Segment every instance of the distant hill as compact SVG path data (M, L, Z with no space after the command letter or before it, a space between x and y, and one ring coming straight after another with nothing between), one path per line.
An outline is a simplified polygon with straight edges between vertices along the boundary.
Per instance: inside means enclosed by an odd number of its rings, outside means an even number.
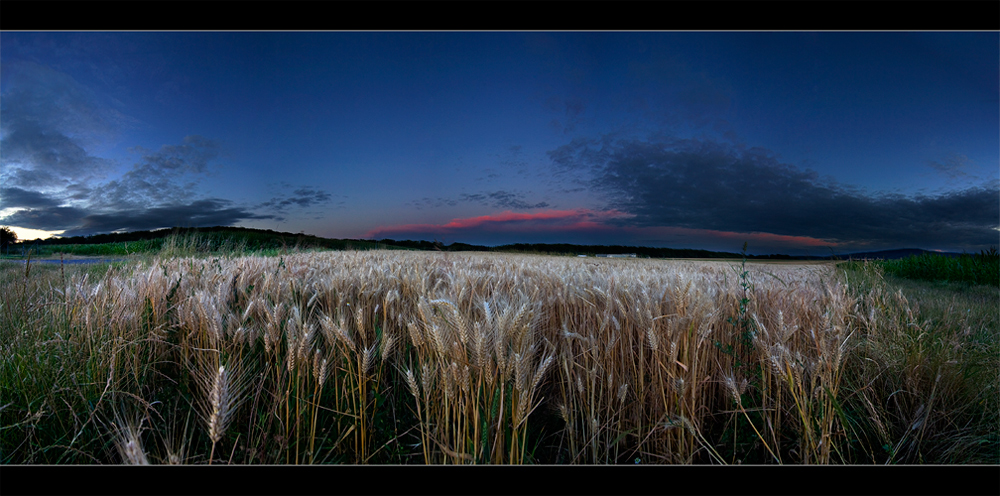
M379 242L389 245L403 246L425 250L456 251L482 251L574 255L621 254L633 253L642 258L723 258L728 259L741 258L743 254L730 252L719 252L704 250L643 247L615 245L536 244L510 244L491 247L461 243L446 245L424 241L395 241L388 238ZM912 255L930 254L957 257L962 253L931 251L913 248L898 249L825 256L795 256L783 254L755 255L747 255L748 260L839 260L862 259L881 259L886 260L907 258Z
M278 232L270 230L225 226L196 228L181 228L101 234L96 235L47 239L21 242L42 245L96 244L166 238L171 235L189 236L194 235L209 236L213 238L232 238L250 249L290 247L295 246L334 249L375 249L379 248L453 252L468 251L549 254L560 255L635 254L641 258L714 258L737 259L743 256L739 253L702 250L609 245L540 244L517 243L491 247L457 242L447 245L440 242L385 239L379 240L339 239L325 238L299 233ZM912 255L931 254L958 257L961 253L931 251L913 248L898 249L824 256L795 256L783 254L757 255L746 255L749 260L798 260L901 259Z
M601 254L635 254L640 258L721 258L730 259L742 257L741 253L721 252L693 249L682 249L610 245L543 244L516 243L490 247L456 242L446 246L438 242L383 239L378 241L383 244L427 250L451 252L462 251L473 251L559 255L582 255L593 256ZM780 254L748 255L747 259L794 260L804 258Z
M280 249L286 247L366 250L380 248L408 249L394 246L383 246L372 240L346 239L333 239L298 233L279 232L271 230L225 226L185 228L179 227L149 231L138 231L69 237L55 237L42 240L22 241L26 244L45 246L115 243L163 239L174 235L182 237L194 236L219 242L229 241L250 250L263 249Z

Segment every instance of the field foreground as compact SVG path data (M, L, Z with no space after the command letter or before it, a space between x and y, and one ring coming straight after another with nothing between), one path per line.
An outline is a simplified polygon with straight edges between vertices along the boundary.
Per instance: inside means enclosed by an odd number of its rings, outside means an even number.
M0 283L7 298L0 308L0 461L12 463L998 463L998 316L955 297L949 310L929 318L900 291L891 290L874 264L844 273L830 264L772 264L576 258L489 254L369 251L304 253L280 257L158 258L97 271L93 268L0 266Z

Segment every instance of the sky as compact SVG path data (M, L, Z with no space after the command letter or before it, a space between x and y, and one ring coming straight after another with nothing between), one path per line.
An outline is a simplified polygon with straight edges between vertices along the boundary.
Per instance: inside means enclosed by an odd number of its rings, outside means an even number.
M1000 242L1000 32L0 32L0 224L12 227L21 239L180 227L237 226L351 239L405 239L478 244L563 243L707 249L762 254L823 255L898 248L978 252Z

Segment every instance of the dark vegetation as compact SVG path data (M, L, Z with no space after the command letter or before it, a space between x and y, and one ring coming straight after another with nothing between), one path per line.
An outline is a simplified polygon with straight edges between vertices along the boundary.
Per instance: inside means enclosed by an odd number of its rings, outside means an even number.
M17 242L17 235L10 228L6 227L0 227L0 249L5 249L9 246Z
M457 242L446 244L439 241L332 239L299 233L237 227L216 226L212 227L163 229L152 231L140 231L69 237L17 241L15 234L4 235L4 254L23 256L31 249L37 257L61 253L70 253L80 255L123 255L158 252L171 240L197 246L200 251L214 252L232 250L255 252L295 249L367 250L372 249L408 249L451 252L476 251L560 255L636 254L639 258L673 258L738 259L744 256L740 253L718 252L705 250L641 247L617 245L536 244L518 243L491 247ZM796 256L780 254L746 255L751 260L809 260L829 259L834 257Z
M197 252L224 252L228 251L263 252L276 252L289 249L306 250L313 249L346 250L356 249L361 250L395 247L368 240L330 239L309 235L248 228L215 226L217 227L163 229L152 231L141 231L46 239L20 242L9 250L10 254L25 255L31 249L36 256L44 256L62 253L81 255L126 255L159 252L172 243L192 249Z
M882 260L876 261L885 274L902 278L934 282L939 284L964 285L982 285L1000 287L1000 253L995 246L987 250L983 250L978 254L960 254L956 256L949 254L936 254L929 251L894 260ZM840 265L847 270L857 269L864 264L860 261L850 261Z
M912 279L966 283L983 285L1000 286L1000 253L995 247L991 247L988 251L984 250L975 255L963 254L957 257L951 257L931 254L927 253L908 257L904 259L883 262L884 269L888 273Z
M197 228L179 228L104 234L28 241L18 240L16 234L8 228L0 229L0 255L24 258L31 252L32 256L41 257L63 254L90 256L125 256L139 254L167 254L179 256L199 254L246 253L277 255L293 250L352 250L395 249L452 252L484 252L559 255L566 256L634 253L640 258L734 259L762 260L846 260L844 268L848 269L864 260L873 260L887 274L905 278L948 283L1000 286L1000 254L994 246L977 254L931 252L919 249L903 249L824 256L795 256L780 254L758 255L702 250L606 245L547 244L514 243L492 247L456 242L447 245L439 241L332 239L308 235L249 228L216 226Z

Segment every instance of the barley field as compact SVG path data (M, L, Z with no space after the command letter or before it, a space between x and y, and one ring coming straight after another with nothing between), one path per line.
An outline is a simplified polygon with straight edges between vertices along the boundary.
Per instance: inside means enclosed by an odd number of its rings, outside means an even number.
M616 464L750 464L995 463L1000 461L997 292L989 289L912 301L871 263L841 271L831 263L812 264L605 259L504 254L376 251L304 252L279 256L153 257L128 263L82 267L0 263L0 462L7 464Z

